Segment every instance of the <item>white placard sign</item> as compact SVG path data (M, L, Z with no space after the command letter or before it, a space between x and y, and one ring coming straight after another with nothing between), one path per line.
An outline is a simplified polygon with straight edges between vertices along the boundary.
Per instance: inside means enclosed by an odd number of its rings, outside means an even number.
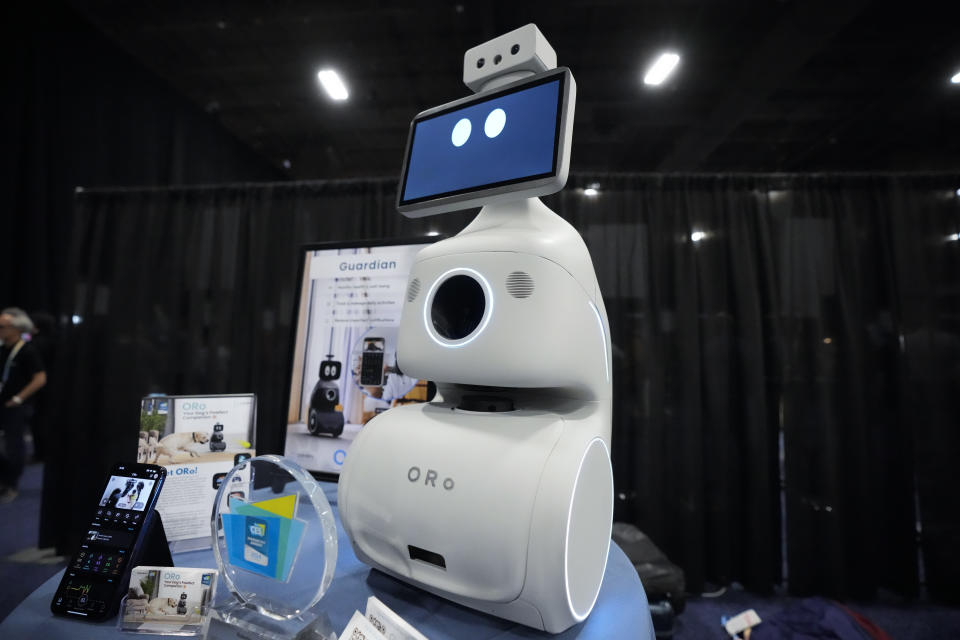
M368 598L365 614L368 621L388 640L426 640L428 639L405 620L374 596Z
M358 611L356 611L340 635L338 640L384 640L385 637Z

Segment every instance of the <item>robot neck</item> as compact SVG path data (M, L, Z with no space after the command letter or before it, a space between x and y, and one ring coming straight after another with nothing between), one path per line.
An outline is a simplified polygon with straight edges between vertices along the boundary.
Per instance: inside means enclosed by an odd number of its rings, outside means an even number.
M462 235L499 227L510 230L550 227L562 228L570 226L544 203L537 197L485 205L475 219L457 235ZM576 232L571 226L570 231Z
M477 93L494 89L518 80L535 75L535 72L531 70L517 70L499 75L490 79L481 86Z

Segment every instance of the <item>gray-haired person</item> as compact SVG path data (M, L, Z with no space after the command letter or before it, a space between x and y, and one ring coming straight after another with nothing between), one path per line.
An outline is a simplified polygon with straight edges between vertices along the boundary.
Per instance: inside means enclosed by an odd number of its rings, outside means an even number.
M38 350L28 341L24 340L23 335L33 331L33 324L29 317L21 308L9 307L0 311L0 363L2 369L0 376L0 429L5 433L6 447L6 456L0 456L0 503L9 503L17 497L19 480L24 468L26 453L24 437L33 409L31 398L46 382L45 368Z

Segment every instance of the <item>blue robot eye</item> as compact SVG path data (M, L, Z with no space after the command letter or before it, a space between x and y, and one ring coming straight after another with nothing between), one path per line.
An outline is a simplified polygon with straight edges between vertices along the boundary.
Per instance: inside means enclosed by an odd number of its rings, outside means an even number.
M505 126L506 120L506 115L503 109L497 108L490 112L485 120L484 131L488 138L494 138L502 132Z
M468 118L463 118L457 122L452 131L451 139L452 143L455 147L461 147L468 139L472 130L472 126Z

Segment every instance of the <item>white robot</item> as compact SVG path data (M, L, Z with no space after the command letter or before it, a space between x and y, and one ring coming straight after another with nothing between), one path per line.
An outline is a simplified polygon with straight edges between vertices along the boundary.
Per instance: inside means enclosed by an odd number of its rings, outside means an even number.
M413 217L483 205L479 215L459 234L419 252L409 278L397 343L397 362L404 374L436 381L440 393L433 402L392 408L367 424L350 447L340 478L338 499L343 524L358 557L377 569L461 604L555 634L585 619L593 609L606 567L613 509L613 485L610 461L611 365L608 321L588 250L577 232L536 197L561 190L567 178L576 86L569 69L556 68L556 53L532 23L465 52L463 81L478 94L418 114L412 124L398 197L399 211Z

